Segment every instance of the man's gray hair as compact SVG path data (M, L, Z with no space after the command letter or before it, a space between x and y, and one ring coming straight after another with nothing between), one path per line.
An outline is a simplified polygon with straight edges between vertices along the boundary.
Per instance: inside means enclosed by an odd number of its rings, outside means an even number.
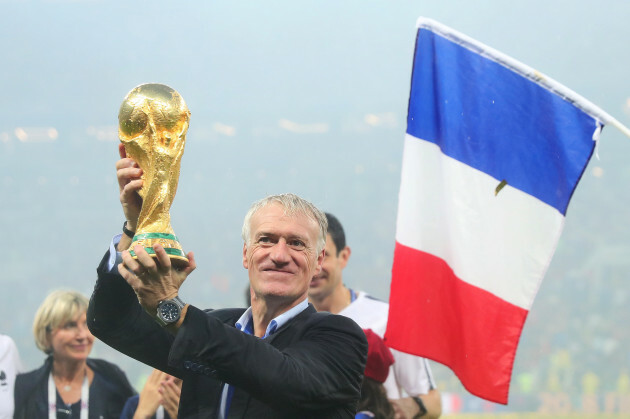
M319 233L316 247L318 255L324 249L326 242L328 223L325 214L314 205L308 201L294 194L286 193L287 194L271 195L266 197L253 203L245 216L242 228L242 238L248 247L250 243L250 226L252 216L259 210L271 204L278 204L284 208L284 214L290 216L294 216L298 214L303 214L315 221L319 227Z

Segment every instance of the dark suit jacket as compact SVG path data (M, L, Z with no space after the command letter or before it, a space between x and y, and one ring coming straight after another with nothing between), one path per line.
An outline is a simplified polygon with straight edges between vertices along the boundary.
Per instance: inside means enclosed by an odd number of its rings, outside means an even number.
M136 393L122 370L115 365L103 360L88 358L86 363L94 372L95 376L101 377L104 385L98 389L94 389L94 383L90 386L89 403L89 418L99 417L112 418L118 418L127 399ZM45 361L43 366L33 371L17 375L15 383L14 398L15 404L14 419L21 419L48 418L48 380L52 365L52 359L50 355Z
M260 339L237 330L234 325L245 309L201 310L189 305L185 321L175 337L162 328L141 308L133 291L119 274L107 272L107 253L97 270L98 278L88 309L88 326L94 335L116 349L140 361L184 380L180 402L179 418L217 418L223 382L236 386L229 412L229 418L353 418L359 396L367 352L367 342L363 332L356 323L346 317L324 313L317 313L311 305L266 339Z

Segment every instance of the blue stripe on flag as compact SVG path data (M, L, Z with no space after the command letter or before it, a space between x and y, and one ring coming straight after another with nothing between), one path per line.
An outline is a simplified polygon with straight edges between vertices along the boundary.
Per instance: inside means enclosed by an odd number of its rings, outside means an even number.
M409 104L407 134L437 144L444 154L486 173L499 181L506 180L508 184L541 200L565 214L569 201L594 149L593 134L597 126L595 119L555 94L517 73L499 64L426 29L422 28L418 31Z

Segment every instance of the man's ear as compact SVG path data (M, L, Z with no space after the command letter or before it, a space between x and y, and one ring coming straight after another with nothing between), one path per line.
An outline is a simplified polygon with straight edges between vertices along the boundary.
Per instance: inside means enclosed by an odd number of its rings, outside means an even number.
M351 249L349 246L345 246L339 253L339 259L341 260L341 264L342 270L346 266L350 257L351 253Z
M245 242L243 245L243 266L245 269L249 269L248 265L247 254L247 245Z
M321 272L323 261L325 257L325 249L323 249L318 256L317 260L316 261L316 268L314 274L314 275L318 275Z

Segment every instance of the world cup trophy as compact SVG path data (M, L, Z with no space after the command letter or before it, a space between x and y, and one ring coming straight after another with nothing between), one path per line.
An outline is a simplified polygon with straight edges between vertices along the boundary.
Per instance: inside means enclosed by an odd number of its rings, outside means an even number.
M190 112L181 95L171 87L161 84L142 84L131 90L122 102L119 112L119 137L125 148L126 154L136 162L142 170L143 187L139 191L142 203L135 234L129 249L131 255L135 258L134 246L141 245L152 257L156 257L152 246L158 242L176 265L189 262L171 226L169 212L177 189L181 163L190 116Z

